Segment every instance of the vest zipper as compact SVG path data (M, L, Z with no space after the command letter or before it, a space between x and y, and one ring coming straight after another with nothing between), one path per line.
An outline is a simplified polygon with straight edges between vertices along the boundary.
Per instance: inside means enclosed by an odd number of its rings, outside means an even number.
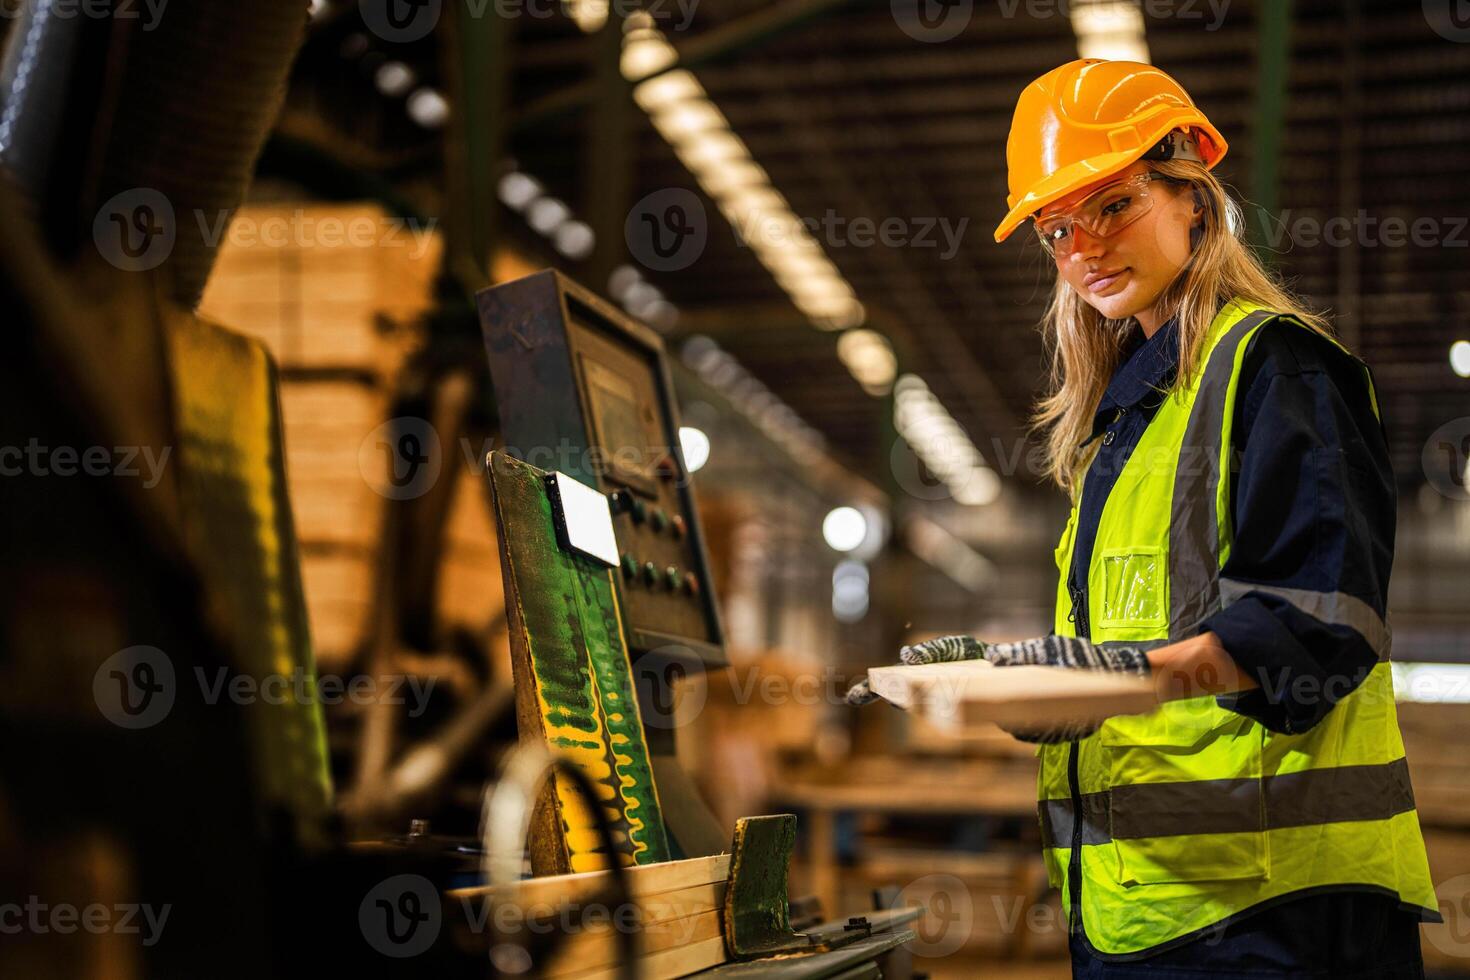
M1083 815L1079 771L1080 744L1075 740L1070 743L1068 761L1068 779L1073 815L1073 822L1067 879L1070 907L1068 927L1070 935L1082 934L1081 914ZM1069 592L1072 603L1072 619L1075 626L1074 632L1079 638L1090 639L1090 631L1087 617L1086 598L1084 590L1071 587L1069 582Z
M1068 769L1068 778L1073 811L1073 822L1067 881L1070 898L1069 933L1073 935L1081 934L1081 898L1082 882L1081 853L1083 834L1083 816L1081 804L1079 769L1079 742L1072 741L1069 748Z
M1072 606L1068 619L1075 624L1075 633L1077 637L1090 640L1090 631L1087 617L1086 606L1084 601L1085 597L1083 590L1073 587L1069 583L1068 588Z

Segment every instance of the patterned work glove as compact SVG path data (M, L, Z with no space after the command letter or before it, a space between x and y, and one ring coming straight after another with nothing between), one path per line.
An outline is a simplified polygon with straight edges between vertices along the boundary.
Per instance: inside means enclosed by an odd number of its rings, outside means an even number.
M1084 639L1052 635L1011 643L988 644L969 636L951 635L904 647L900 651L900 663L910 665L983 659L997 666L1035 665L1080 669L1106 670L1148 676L1151 670L1145 652L1137 648L1103 648ZM1091 722L1060 722L1040 729L1005 729L1015 737L1030 743L1052 744L1080 739L1096 730L1099 724ZM848 690L846 697L848 704L863 705L877 699L865 678Z
M1054 634L1013 643L989 644L985 646L985 659L997 666L1038 665L1078 669L1106 670L1148 677L1150 665L1144 650L1136 648L1104 648L1083 639ZM1099 727L1099 722L1062 721L1055 724L1038 729L1005 727L1006 731L1018 739L1029 743L1052 744L1073 741L1091 734Z
M1084 639L1053 634L1012 643L985 644L983 657L996 666L1038 665L1080 669L1106 670L1147 676L1150 671L1149 662L1143 650L1136 648L1105 648Z
M902 646L899 655L900 664L915 665L982 659L986 657L986 645L969 636L949 635L912 645ZM865 676L848 690L844 698L849 705L865 705L879 698L870 691L868 681Z

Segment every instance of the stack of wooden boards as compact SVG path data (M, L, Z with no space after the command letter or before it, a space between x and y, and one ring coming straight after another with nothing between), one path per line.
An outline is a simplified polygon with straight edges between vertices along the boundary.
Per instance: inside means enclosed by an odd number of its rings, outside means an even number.
M530 975L571 980L618 980L622 949L618 929L631 926L639 945L638 976L647 980L670 980L726 963L722 911L729 874L729 854L625 868L631 896L625 908L607 908L602 898L610 876L602 871L530 879L506 886L459 889L449 894L465 906L467 921L534 930L553 924L568 936L547 963L532 964Z
M263 341L279 365L289 488L301 551L303 579L318 665L325 672L344 667L364 641L371 624L374 562L386 500L373 486L382 486L391 459L372 445L374 431L389 418L390 394L408 356L422 340L416 321L429 308L442 245L437 234L408 224L369 204L313 204L241 207L223 234L218 259L200 306L200 314Z

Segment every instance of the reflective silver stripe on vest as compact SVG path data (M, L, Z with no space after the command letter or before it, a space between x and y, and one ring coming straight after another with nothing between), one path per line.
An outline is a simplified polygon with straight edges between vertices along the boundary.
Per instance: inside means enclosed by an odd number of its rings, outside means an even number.
M1192 637L1198 624L1221 608L1217 579L1220 566L1216 506L1220 476L1220 457L1226 398L1234 369L1236 350L1246 335L1257 326L1279 315L1276 311L1258 310L1242 318L1225 333L1208 356L1185 430L1176 471L1171 507L1169 555L1169 639L1176 641Z
M1391 630L1386 621L1364 600L1343 592L1327 592L1265 585L1220 577L1219 586L1223 605L1228 606L1253 591L1283 598L1302 611L1324 623L1352 628L1363 636L1382 661L1389 659L1391 644Z
M1250 779L1230 779L1167 783L1142 783L1119 786L1108 792L1082 794L1082 844L1104 844L1114 840L1216 833L1253 832L1348 821L1384 820L1415 807L1406 758L1382 764L1329 767ZM1044 847L1071 847L1074 812L1069 798L1042 800L1038 805Z

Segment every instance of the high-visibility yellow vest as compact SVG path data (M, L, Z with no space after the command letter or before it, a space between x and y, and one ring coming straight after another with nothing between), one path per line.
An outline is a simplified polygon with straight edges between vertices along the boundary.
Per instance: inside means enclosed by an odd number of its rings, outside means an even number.
M1347 594L1267 587L1220 577L1233 540L1229 454L1240 367L1252 334L1276 316L1306 330L1301 322L1236 298L1212 322L1195 376L1184 390L1163 400L1104 504L1087 576L1086 612L1093 642L1150 648L1193 637L1201 620L1253 590L1281 597L1325 622L1353 626L1377 649L1380 661L1363 682L1305 734L1279 734L1205 696L1164 703L1148 714L1114 717L1083 740L1040 747L1038 806L1048 878L1061 892L1069 919L1098 954L1125 957L1188 941L1226 920L1305 889L1360 889L1392 895L1438 919L1437 904L1409 779L1390 678L1388 626L1367 603ZM1056 552L1059 573L1054 631L1076 636L1068 585L1080 491ZM1376 413L1371 376L1363 370Z

